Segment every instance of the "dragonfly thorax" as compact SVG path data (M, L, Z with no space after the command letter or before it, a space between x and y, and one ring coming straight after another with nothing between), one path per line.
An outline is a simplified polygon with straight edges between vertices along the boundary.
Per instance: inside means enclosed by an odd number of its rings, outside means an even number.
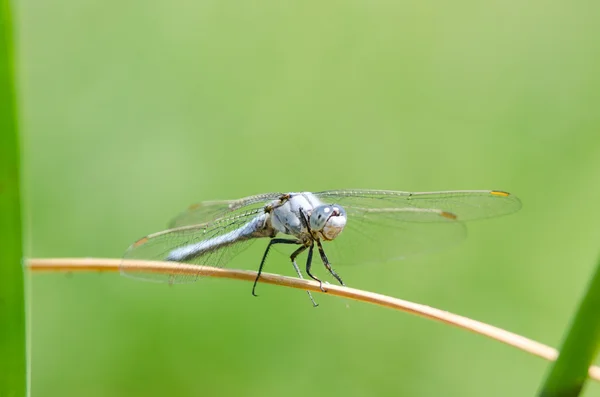
M288 197L282 202L274 202L270 205L273 209L270 214L270 222L272 227L277 231L286 234L296 236L301 240L307 242L313 239L333 240L343 229L346 223L346 212L341 206L323 204L314 194L306 192L302 193L290 193Z

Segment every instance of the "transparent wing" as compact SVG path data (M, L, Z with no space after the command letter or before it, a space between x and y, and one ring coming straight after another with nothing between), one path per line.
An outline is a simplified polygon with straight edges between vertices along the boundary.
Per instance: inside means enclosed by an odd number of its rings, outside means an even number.
M443 250L463 240L466 236L466 227L462 221L466 221L502 215L517 211L521 207L519 199L508 193L496 191L458 191L414 193L406 192L361 190L340 190L315 193L323 202L339 204L346 209L348 220L344 231L333 241L327 243L324 247L332 264L345 264L378 263L401 259L411 256Z
M507 192L491 190L424 192L410 192L375 190L335 190L315 193L323 202L334 204L341 204L349 213L353 208L360 212L364 209L414 209L418 213L410 218L412 222L438 222L440 219L417 214L426 214L428 210L440 210L454 215L457 220L464 221L494 217L509 214L515 212L521 208L521 202L517 197Z
M221 218L209 223L198 225L180 227L163 231L149 235L138 240L129 247L124 255L123 259L138 259L158 261L165 261L173 250L213 239L241 228L256 217L263 213L263 208L255 208L230 216ZM223 267L234 257L254 242L255 238L240 240L217 249L206 252L189 260L185 260L171 263L185 263L198 265L199 269L203 266ZM152 281L174 283L196 282L198 275L180 272L175 268L171 273L155 273L142 270L123 261L120 268L122 274L140 279Z
M175 228L184 226L204 224L226 216L231 216L230 212L235 212L239 210L246 210L257 207L262 207L269 201L277 199L282 196L282 193L268 193L246 197L241 199L233 200L209 201L193 204L186 210L173 219L169 224L169 228Z
M347 224L341 234L333 241L324 243L324 248L330 262L334 265L350 265L383 263L407 258L412 256L444 250L461 241L466 237L466 228L464 224L443 211L433 211L420 209L408 211L378 211L354 209L348 216Z

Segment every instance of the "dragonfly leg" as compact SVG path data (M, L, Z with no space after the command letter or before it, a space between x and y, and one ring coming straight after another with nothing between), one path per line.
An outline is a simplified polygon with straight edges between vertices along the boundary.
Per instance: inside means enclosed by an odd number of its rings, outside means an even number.
M311 277L314 280L319 282L321 291L326 292L322 285L322 281L316 277L311 273L312 260L314 245L314 243L311 243L308 254L306 266L306 272L310 278Z
M344 282L342 280L338 274L334 271L328 259L322 246L322 244L320 240L316 240L320 254L322 260L324 265L327 269L339 283L343 286L345 286Z
M297 245L302 243L298 240L293 240L278 238L272 238L269 243L266 249L260 264L257 275L254 282L252 290L252 295L257 296L255 292L256 287L262 271L264 265L270 249L274 244L293 244Z
M308 255L306 266L306 273L314 280L319 282L321 291L326 292L322 285L322 281L316 277L310 272L312 264L312 258L314 246L314 239L311 243ZM302 208L300 208L299 211L301 221L306 229L307 227L308 232L312 234L309 221L308 216Z
M303 279L303 276L296 262L296 257L307 249L307 245L303 245L303 246L294 251L290 257L291 260L295 270L300 279ZM314 307L317 307L318 305L314 300L310 291L306 290L308 291L306 291Z

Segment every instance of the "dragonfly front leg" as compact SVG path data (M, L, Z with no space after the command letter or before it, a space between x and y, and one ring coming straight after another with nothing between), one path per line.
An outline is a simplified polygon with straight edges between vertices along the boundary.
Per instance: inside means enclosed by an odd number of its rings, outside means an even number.
M342 286L346 286L342 280L338 274L334 271L325 253L320 240L316 240L320 254L322 260L324 265L327 269Z
M300 279L303 279L303 276L299 268L296 263L296 257L307 249L307 245L304 245L292 253L290 257L291 260L295 270ZM308 291L306 291L314 307L317 307L318 305L314 300L310 291L306 290Z

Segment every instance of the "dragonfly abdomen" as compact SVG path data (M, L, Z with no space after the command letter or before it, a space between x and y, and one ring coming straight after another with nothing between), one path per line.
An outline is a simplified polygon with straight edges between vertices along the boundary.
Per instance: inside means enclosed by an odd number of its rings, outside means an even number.
M247 223L240 227L222 235L177 248L169 252L165 260L179 262L186 262L197 258L201 256L227 246L232 245L238 242L254 238L267 237L273 237L273 231L271 226L266 223L267 214L260 214Z

